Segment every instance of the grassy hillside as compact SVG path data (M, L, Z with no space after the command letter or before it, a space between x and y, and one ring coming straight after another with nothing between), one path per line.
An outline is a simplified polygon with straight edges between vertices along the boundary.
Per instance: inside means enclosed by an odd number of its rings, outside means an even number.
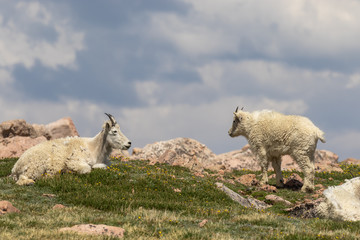
M145 161L125 161L115 160L114 165L107 170L95 170L85 175L69 173L50 178L45 176L33 186L17 186L8 176L16 159L5 159L0 161L0 200L8 200L22 212L0 216L0 239L108 239L95 236L83 236L72 233L57 232L57 229L83 223L104 224L123 227L126 231L124 239L285 239L360 239L360 227L358 222L345 222L322 219L303 219L291 217L284 211L285 206L279 203L266 210L259 211L242 207L216 188L214 184L218 179L210 174L200 177L193 175L188 169L165 165L150 165ZM326 186L340 184L344 179L359 175L358 167L345 168L345 173L316 173L316 184L320 183ZM244 186L236 182L231 181L234 177L253 172L244 170L225 175L222 180L227 186L235 191L241 191L262 200L268 193ZM313 195L281 188L276 194L294 203L313 198ZM51 209L54 205L59 203L68 207L64 209ZM199 227L199 223L205 219L209 220L204 227ZM54 194L54 198L43 194ZM293 172L285 172L286 176Z

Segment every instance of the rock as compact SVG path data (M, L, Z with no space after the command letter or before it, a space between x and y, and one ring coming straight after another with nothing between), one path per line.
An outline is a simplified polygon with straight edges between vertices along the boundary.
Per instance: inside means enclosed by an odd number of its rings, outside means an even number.
M236 181L244 185L249 186L255 186L259 185L259 181L256 179L256 175L254 174L246 174L241 176L237 178L236 177Z
M52 208L55 209L62 209L67 207L61 204L57 204Z
M6 138L0 138L0 159L4 158L19 157L28 149L42 142L48 140L43 136L42 136L34 138L29 137L15 136L16 137Z
M209 220L205 219L199 223L199 227L201 228L205 226L205 225L208 221Z
M250 170L259 171L260 167L256 159L255 160L255 156L250 149L249 145L245 145L241 150L237 150L226 153L220 154L217 156L217 160L220 164L225 166L225 167L228 171L237 170L249 169Z
M152 144L147 145L142 149L135 148L131 157L131 159L143 159L150 160L150 164L161 163L166 163L172 165L177 165L189 168L189 169L197 171L201 171L206 168L213 170L219 170L220 166L216 162L216 155L209 149L204 145L197 141L189 138L177 138L172 140L156 142Z
M226 170L230 171L233 170L239 170L246 169L255 171L259 171L261 169L255 156L252 152L249 145L245 145L242 149L221 154L217 156L217 163L225 166ZM339 166L338 161L338 155L326 150L315 150L315 167L316 171L337 171L342 172L342 170ZM282 156L282 164L281 166L282 170L294 170L301 171L300 167L297 164L289 155ZM271 163L269 169L269 170L273 170Z
M325 150L316 150L315 153L315 171L322 172L326 171L327 172L335 171L338 172L343 172L338 163L338 159L339 159L338 155L329 151Z
M285 181L284 187L287 188L294 190L296 190L301 189L301 188L303 185L303 180L298 174L294 173L286 179L285 179L284 183Z
M249 145L245 145L242 149L222 154L216 155L204 145L195 140L187 138L177 138L172 140L156 142L147 145L143 148L134 148L130 159L141 159L150 160L150 164L161 163L167 163L171 165L178 165L190 168L190 169L200 171L204 169L209 169L215 171L223 170L227 172L235 170L241 170L246 169L255 171L259 171L260 167L256 158L252 152ZM315 168L319 171L342 171L337 162L338 160L338 156L330 151L322 150L316 150L315 155ZM282 156L282 170L295 170L302 171L290 156ZM268 170L273 170L271 166Z
M277 192L277 188L275 186L271 186L271 185L266 184L261 186L260 187L259 185L258 190L260 190L273 193Z
M266 194L265 199L271 202L272 203L282 203L286 205L287 206L291 206L292 204L292 203L278 196L271 194L268 195L267 196Z
M79 135L73 122L71 118L70 117L66 117L53 122L46 125L46 128L50 134L51 138L51 139L64 138L62 137L73 136L79 136Z
M356 165L360 165L360 160L358 159L352 158L348 158L340 163L345 164L351 165L350 164Z
M316 213L319 217L336 219L346 221L360 221L360 176L349 180L345 180L344 184L337 186L330 187L323 192L324 197L325 195L325 200L320 203L316 208Z
M0 125L0 137L3 138L9 138L17 136L28 137L34 138L38 136L35 130L31 124L26 123L26 121L21 119L18 120L13 120L2 122Z
M19 210L13 206L10 202L6 201L0 201L0 215L1 215L9 213L14 213L14 212L18 213L21 211Z
M47 140L51 140L51 138L52 138L50 133L46 126L47 125L33 124L32 125L37 134L37 136L44 136Z
M254 208L259 209L265 209L271 206L262 201L255 199L251 197L245 198L228 188L222 183L217 182L215 184L218 188L224 192L233 200L237 202L243 206L246 207Z
M14 120L6 121L0 124L0 159L5 158L15 157L19 157L28 149L44 141L57 138L71 136L78 136L76 129L71 119L72 118L63 118L47 125L29 124L24 120Z
M81 225L76 225L72 227L69 227L61 228L60 231L71 231L76 232L82 234L104 235L112 237L117 237L122 238L124 235L125 230L123 228L119 227L110 226L99 224L101 225L89 224L79 224Z
M51 198L55 198L57 196L55 194L51 194L43 193L42 196L45 197Z

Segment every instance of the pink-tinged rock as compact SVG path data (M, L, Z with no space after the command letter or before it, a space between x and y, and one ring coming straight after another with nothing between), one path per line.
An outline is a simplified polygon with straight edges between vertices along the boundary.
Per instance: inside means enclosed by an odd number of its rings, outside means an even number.
M0 159L5 158L15 157L19 157L28 149L42 142L48 140L43 136L42 136L34 138L29 137L15 136L16 137L6 138L0 138Z
M233 170L239 170L246 169L250 170L257 171L261 170L260 166L255 156L252 152L249 145L245 145L242 149L229 152L218 155L216 162L225 166L226 170L230 171ZM338 161L338 155L329 151L325 150L315 150L315 171L335 171L342 172L342 170L339 166ZM289 155L282 156L281 170L293 170L302 171L298 165ZM269 170L273 170L273 169L270 163Z
M47 125L29 124L24 120L14 120L6 121L0 124L0 159L5 158L15 157L19 157L28 149L44 141L57 138L71 136L78 136L78 133L71 119L69 118L64 118L52 123Z
M270 195L265 196L265 199L269 201L274 204L275 203L282 203L286 205L287 206L291 206L292 204L292 203L286 200L281 197L274 195L270 194Z
M205 225L208 221L209 220L205 219L199 223L199 227L201 228L205 226Z
M360 160L358 159L352 158L348 158L340 163L345 164L351 165L350 164L356 165L360 165Z
M143 149L135 148L132 155L130 159L141 159L150 160L150 164L161 163L166 163L172 165L177 165L189 168L189 169L197 171L202 171L205 167L213 170L217 170L221 167L215 162L216 155L208 148L204 145L197 141L189 138L178 138L165 141L155 142L155 143L146 145Z
M14 212L18 213L21 211L19 210L13 206L10 202L6 201L0 201L0 215L10 213L14 213Z
M275 186L271 186L271 185L266 184L261 186L260 187L259 185L258 190L267 191L265 192L275 193L277 192L277 188Z
M89 224L83 224L79 225L76 225L72 227L69 227L61 228L60 231L71 231L76 232L81 234L98 235L103 235L122 238L124 235L125 231L123 228L119 227L110 226L99 224L101 225Z
M235 170L241 170L245 169L257 171L260 170L260 166L255 158L255 156L251 151L249 147L249 145L245 145L241 150L237 150L226 153L220 154L217 157L217 162L225 166L225 167L228 171Z
M79 136L79 135L73 122L71 118L70 117L66 117L53 122L46 125L46 128L50 134L51 138L51 139L64 138L62 137L73 136Z
M63 209L67 207L61 204L56 204L57 205L53 206L53 209Z
M256 175L254 174L247 174L243 175L237 178L236 181L244 185L249 186L256 186L260 183L259 182L256 178Z

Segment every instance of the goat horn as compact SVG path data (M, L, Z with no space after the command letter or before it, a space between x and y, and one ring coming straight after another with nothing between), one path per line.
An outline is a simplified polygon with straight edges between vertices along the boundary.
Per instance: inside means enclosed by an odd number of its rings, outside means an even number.
M243 106L241 109L241 112L244 108Z
M235 111L235 114L237 112L239 107L237 107Z
M112 124L112 126L115 126L116 124L116 122L114 118L111 114L105 113L105 116L106 114L109 118Z

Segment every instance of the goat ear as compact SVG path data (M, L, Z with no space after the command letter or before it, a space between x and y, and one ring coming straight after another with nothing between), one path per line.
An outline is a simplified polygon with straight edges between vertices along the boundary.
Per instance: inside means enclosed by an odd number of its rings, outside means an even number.
M108 131L109 131L111 127L109 123L107 122L106 121L105 130Z

